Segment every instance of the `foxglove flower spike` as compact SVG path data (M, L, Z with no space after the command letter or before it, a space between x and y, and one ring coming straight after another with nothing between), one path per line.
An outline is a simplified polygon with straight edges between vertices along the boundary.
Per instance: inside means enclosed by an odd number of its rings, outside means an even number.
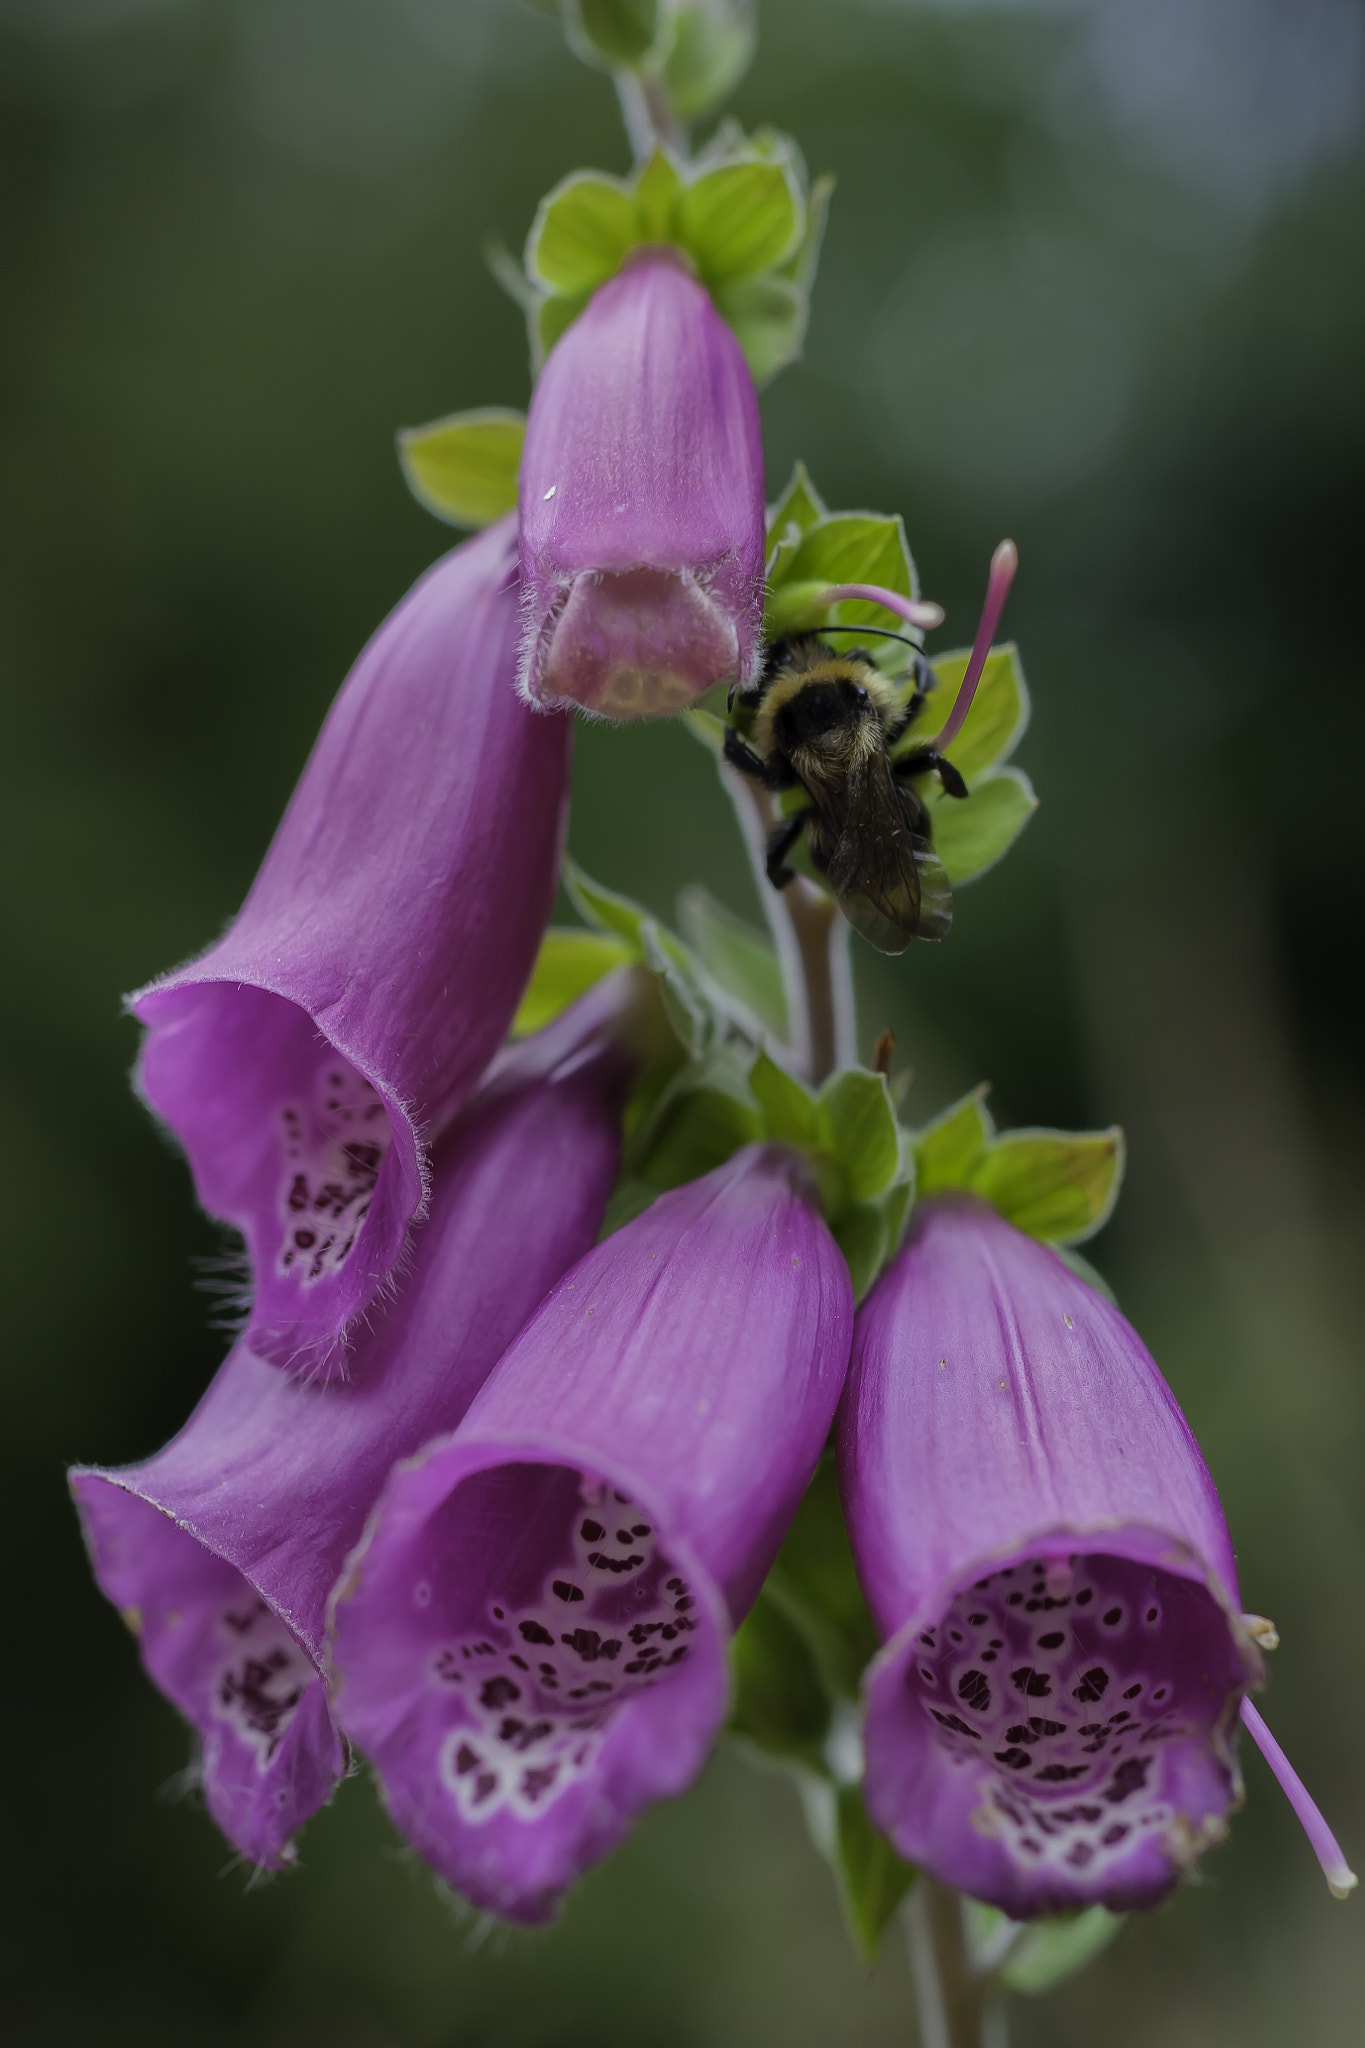
M1313 1849L1332 1895L1339 1900L1347 1899L1359 1884L1358 1878L1348 1865L1340 1847L1317 1806L1257 1709L1248 1698L1241 1702L1241 1715L1243 1722L1280 1784Z
M204 956L138 993L131 1006L148 1028L137 1079L147 1102L185 1144L203 1206L244 1234L253 1272L249 1348L306 1378L344 1373L347 1334L393 1275L427 1188L426 1144L470 1091L507 1029L552 903L565 812L570 731L564 719L534 719L514 697L517 621L515 522L509 517L443 558L422 578L370 641L333 708L244 906L225 937Z
M374 1764L395 1824L446 1880L486 1910L530 1923L550 1917L567 1883L618 1840L643 1805L680 1792L699 1771L725 1712L727 1635L753 1601L819 1456L845 1374L853 1313L847 1268L820 1216L807 1166L785 1149L750 1147L704 1178L670 1193L587 1255L555 1288L500 1363L458 1430L396 1471L338 1592L333 1626L342 1726Z
M866 1678L866 1798L872 1815L906 1859L1016 1918L1099 1902L1117 1911L1153 1903L1223 1830L1242 1793L1233 1748L1241 1695L1263 1677L1259 1650L1241 1617L1232 1547L1215 1489L1190 1430L1148 1353L1123 1317L1046 1249L971 1196L925 1202L903 1249L862 1308L839 1426L840 1477L855 1562L885 1645Z
M206 1803L223 1831L251 1861L274 1868L291 1859L292 1834L328 1796L345 1762L321 1675L327 1598L395 1459L457 1422L498 1356L547 1288L590 1245L609 1192L618 1150L617 1105L628 1059L617 1038L622 976L618 974L504 1058L437 1148L430 1214L417 1233L414 1269L400 1297L360 1339L354 1382L324 1388L289 1379L239 1341L185 1428L162 1452L142 1465L111 1471L79 1467L71 1480L99 1584L135 1627L148 1673L199 1732Z
M521 557L526 617L518 686L530 704L572 703L614 719L681 710L717 682L752 682L759 659L764 565L763 461L756 395L739 344L678 250L649 245L627 261L556 344L538 379L529 413L520 474Z

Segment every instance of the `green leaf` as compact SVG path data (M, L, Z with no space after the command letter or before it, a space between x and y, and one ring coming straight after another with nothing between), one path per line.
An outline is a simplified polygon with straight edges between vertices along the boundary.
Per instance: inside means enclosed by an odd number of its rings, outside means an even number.
M970 1175L994 1136L994 1124L984 1104L989 1084L983 1083L950 1107L914 1137L918 1192L922 1197L969 1185Z
M904 622L888 608L869 600L849 599L830 606L824 594L830 584L874 583L906 597L916 594L915 575L901 520L870 513L840 513L827 516L804 533L798 547L782 560L780 575L769 587L764 628L770 638L797 631L818 629L825 624L889 626L893 631L904 631ZM904 650L891 640L873 652L892 667L903 665Z
M880 1643L856 1573L846 1530L833 1452L824 1452L769 1576L766 1590L798 1626L813 1655L824 1685L833 1696L856 1702L866 1664L876 1655Z
M886 1191L901 1169L900 1131L884 1076L855 1068L834 1075L819 1094L817 1131L822 1145L834 1155L846 1175L849 1197L855 1203L867 1202Z
M584 294L569 298L550 296L539 299L528 316L528 326L534 368L538 371L560 337L587 306L590 294Z
M957 766L971 788L985 772L1010 756L1027 726L1031 706L1016 646L1007 642L990 650L963 728L947 750L948 758ZM897 741L892 753L897 758L930 740L946 722L966 671L970 650L962 650L934 658L932 665L938 683L918 715Z
M638 950L625 939L577 929L551 927L543 937L531 978L512 1022L512 1036L519 1038L541 1029L613 969L638 959Z
M1043 1994L1079 1971L1108 1947L1120 1930L1126 1917L1098 1905L1074 1912L1055 1915L1029 1922L1012 1946L997 1976L1008 1989L1028 1995Z
M865 1963L875 1960L885 1928L919 1873L904 1861L869 1819L860 1787L846 1784L837 1791L835 1866L848 1925Z
M781 1068L765 1053L760 1053L749 1072L749 1085L766 1116L768 1136L804 1148L812 1148L818 1141L818 1113L815 1099L801 1082Z
M967 1186L986 1200L1019 1229L1045 1242L1079 1243L1099 1229L1113 1210L1122 1177L1124 1154L1123 1133L1116 1127L1104 1132L1072 1134L1046 1130L1023 1130L1004 1134L991 1145L971 1171Z
M796 527L799 537L828 516L827 510L811 482L803 462L797 461L788 485L767 516L769 558L791 525Z
M673 40L662 71L675 112L685 121L697 120L712 111L728 96L748 68L757 44L757 29L753 0L681 0L675 11Z
M626 255L640 243L640 217L634 194L618 180L596 172L578 172L564 179L541 201L527 241L526 268L532 279L548 292L563 298L586 296L618 270Z
M1037 807L1037 800L1026 774L1008 766L975 784L965 799L943 798L932 803L933 847L954 886L962 886L987 872L1009 849Z
M843 1207L829 1228L848 1266L855 1304L861 1302L877 1278L886 1259L889 1246L889 1236L886 1217L879 1203L853 1203Z
M599 67L613 70L632 67L649 54L659 34L661 10L659 0L563 0L571 46L582 59Z
M808 318L808 298L802 287L771 271L762 275L714 284L711 291L716 305L738 340L756 385L763 386L783 368L799 358Z
M824 1774L823 1745L829 1730L831 1706L812 1655L800 1632L781 1607L763 1591L731 1642L731 1660L735 1689L728 1729L768 1754L787 1761L798 1761L813 1771Z
M685 888L678 898L678 919L682 935L706 971L750 1009L757 1021L781 1039L786 1033L786 1008L780 967L771 938L731 912L701 886Z
M420 427L401 430L397 437L399 460L411 492L425 508L453 525L477 528L488 525L516 507L518 471L525 428L525 415L501 408L488 408L451 415Z
M799 244L804 230L803 208L788 166L758 157L725 163L704 172L679 193L674 215L676 237L688 251L708 285L714 286L765 271L784 261Z
M641 239L652 241L670 240L674 206L683 182L676 167L664 152L657 150L636 176L633 187Z

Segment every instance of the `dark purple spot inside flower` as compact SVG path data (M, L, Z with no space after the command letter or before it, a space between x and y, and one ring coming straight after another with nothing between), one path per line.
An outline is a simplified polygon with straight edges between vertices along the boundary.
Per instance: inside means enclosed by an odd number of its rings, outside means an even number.
M1122 1621L1122 1608L1117 1606L1106 1611L1102 1618L1105 1626L1116 1626Z
M520 1689L512 1680L504 1675L497 1675L486 1681L480 1692L481 1705L492 1711L497 1711L511 1704L520 1697Z
M1012 1682L1018 1691L1028 1696L1037 1697L1047 1696L1051 1690L1051 1679L1047 1674L1038 1672L1032 1666L1023 1666L1012 1672Z
M971 1669L959 1679L957 1687L958 1697L973 1711L984 1713L989 1710L991 1699L989 1683L984 1672Z
M1054 1631L1040 1637L1037 1642L1040 1649L1050 1650L1058 1648L1065 1642L1065 1634L1061 1631Z
M1062 1782L1084 1776L1088 1767L1083 1765L1077 1766L1067 1766L1060 1763L1053 1763L1045 1766L1036 1773L1036 1778L1042 1782Z
M554 1636L541 1624L533 1620L524 1620L519 1625L519 1632L528 1643L553 1644Z
M556 1597L565 1602L581 1602L584 1598L583 1591L569 1582L562 1580L555 1580L552 1584L552 1589Z
M946 1729L968 1736L975 1740L981 1740L979 1732L971 1727L955 1714L947 1713L931 1708L930 1711L936 1721Z
M1131 1686L1124 1691L1123 1696L1126 1699L1132 1699L1137 1697L1142 1689L1140 1681Z
M1066 1733L1066 1725L1033 1715L1030 1719L1030 1729L1035 1738L1051 1737Z
M1108 1673L1101 1667L1095 1667L1083 1674L1081 1682L1074 1688L1073 1697L1082 1704L1099 1702L1103 1696L1109 1682Z
M1119 1803L1145 1787L1151 1759L1146 1757L1134 1757L1128 1759L1117 1767L1109 1784L1102 1796L1110 1803Z
M598 1542L605 1533L603 1525L590 1518L584 1520L580 1526L580 1532L583 1539L590 1542Z
M1019 1770L1027 1768L1033 1761L1028 1751L1016 1746L1012 1746L1003 1751L995 1753L995 1760L1010 1769Z

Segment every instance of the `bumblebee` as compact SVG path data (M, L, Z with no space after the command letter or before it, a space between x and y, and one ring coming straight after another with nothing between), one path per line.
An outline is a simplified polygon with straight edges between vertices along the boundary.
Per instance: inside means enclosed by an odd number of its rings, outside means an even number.
M801 786L812 805L778 827L767 846L766 873L773 886L781 890L795 878L786 858L803 833L815 867L825 877L848 921L881 952L900 954L913 939L941 940L952 925L951 891L946 873L933 851L930 813L914 779L936 771L947 795L966 797L966 786L954 765L926 747L892 761L889 751L924 704L933 673L917 649L914 690L907 703L863 648L837 653L818 633L804 633L773 643L759 684L738 700L754 715L748 743L732 725L726 732L724 756L732 766L774 792Z

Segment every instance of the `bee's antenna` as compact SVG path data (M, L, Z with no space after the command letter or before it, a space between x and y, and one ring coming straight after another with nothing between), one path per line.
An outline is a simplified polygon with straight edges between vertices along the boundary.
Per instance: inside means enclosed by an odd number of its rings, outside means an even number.
M831 632L854 633L861 637L869 634L892 639L912 648L917 652L923 652L920 642L907 635L869 625L857 626L839 626L831 625L816 629L819 638Z
M958 735L968 715L1018 564L1017 548L1010 539L1000 542L992 557L987 590L975 639L966 671L948 720L936 737L926 743L929 750L942 754Z

